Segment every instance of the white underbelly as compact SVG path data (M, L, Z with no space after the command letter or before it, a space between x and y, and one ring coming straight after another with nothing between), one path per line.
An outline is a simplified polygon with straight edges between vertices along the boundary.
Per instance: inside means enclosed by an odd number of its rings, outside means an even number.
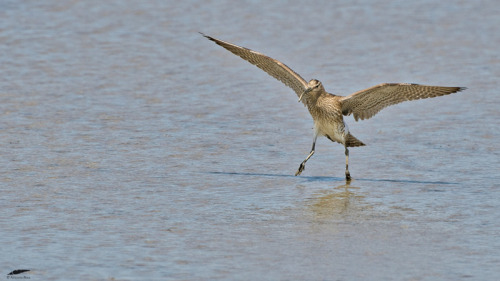
M333 141L335 141L341 143L345 143L345 136L349 133L347 124L343 121L343 123L333 122L315 122L314 126L316 134L325 136L329 138Z

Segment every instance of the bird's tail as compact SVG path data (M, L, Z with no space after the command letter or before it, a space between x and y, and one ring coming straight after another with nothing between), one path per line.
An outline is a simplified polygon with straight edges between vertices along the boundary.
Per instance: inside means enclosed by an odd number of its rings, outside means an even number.
M345 146L348 147L352 147L365 146L365 144L349 133L348 133L346 137L346 141Z

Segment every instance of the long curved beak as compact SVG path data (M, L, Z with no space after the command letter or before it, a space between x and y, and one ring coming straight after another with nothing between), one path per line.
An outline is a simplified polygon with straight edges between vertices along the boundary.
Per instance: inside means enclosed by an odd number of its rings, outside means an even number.
M304 95L311 91L313 89L311 88L307 88L301 95L299 98L298 102L302 102L300 101L303 99Z

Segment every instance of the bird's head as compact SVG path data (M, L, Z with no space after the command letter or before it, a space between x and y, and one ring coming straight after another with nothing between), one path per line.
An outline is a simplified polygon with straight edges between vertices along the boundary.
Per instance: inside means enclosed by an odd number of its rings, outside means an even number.
M316 92L320 90L323 90L323 87L321 82L315 79L311 79L308 83L307 87L304 92L303 92L299 98L299 102L302 100L305 95L311 92Z

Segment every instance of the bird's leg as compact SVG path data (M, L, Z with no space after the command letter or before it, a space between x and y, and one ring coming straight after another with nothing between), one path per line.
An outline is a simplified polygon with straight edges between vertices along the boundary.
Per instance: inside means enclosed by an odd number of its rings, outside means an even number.
M346 168L345 173L346 177L346 181L350 181L351 179L350 174L348 168L349 151L347 147L348 146L345 146L345 150L346 162Z
M309 155L306 158L300 165L295 175L296 176L300 175L301 173L305 168L305 164L314 153L315 151L315 149L316 135L313 141L312 148Z

